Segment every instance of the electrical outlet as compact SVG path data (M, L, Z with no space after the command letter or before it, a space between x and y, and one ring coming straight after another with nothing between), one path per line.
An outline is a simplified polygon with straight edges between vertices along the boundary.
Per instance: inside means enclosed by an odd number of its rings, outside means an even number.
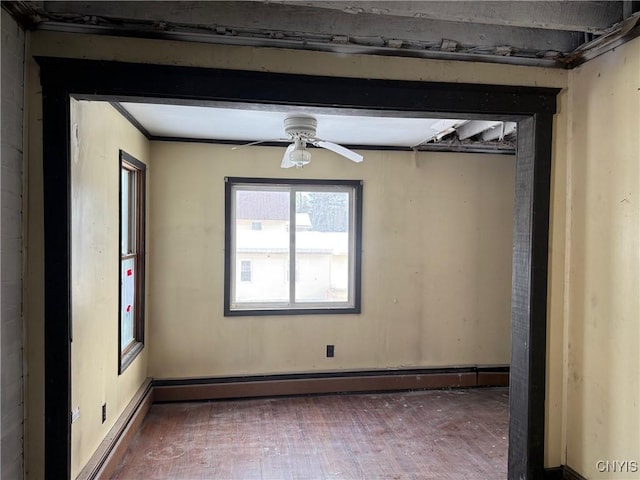
M102 406L102 423L106 423L105 422L107 418L107 406L105 402Z
M327 345L326 348L326 356L327 358L334 357L334 352L335 348L334 345Z
M71 423L73 423L79 418L80 414L80 409L78 405L75 409L72 409L71 414Z

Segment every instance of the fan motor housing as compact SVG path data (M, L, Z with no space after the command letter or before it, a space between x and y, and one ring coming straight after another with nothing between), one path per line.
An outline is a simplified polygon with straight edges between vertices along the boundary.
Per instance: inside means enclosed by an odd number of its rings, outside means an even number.
M315 138L317 127L317 123L316 118L304 116L287 117L284 122L285 132L293 138Z

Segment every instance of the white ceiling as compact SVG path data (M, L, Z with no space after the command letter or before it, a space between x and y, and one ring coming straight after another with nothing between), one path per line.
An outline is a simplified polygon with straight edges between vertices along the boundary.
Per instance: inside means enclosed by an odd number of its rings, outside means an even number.
M161 104L123 102L119 104L153 137L167 137L197 139L240 141L270 141L287 140L283 124L286 117L292 115L292 112L231 108L222 108ZM398 147L413 147L431 139L455 125L460 125L467 122L460 120L444 120L440 119L339 115L313 112L313 116L318 120L317 138L341 144Z

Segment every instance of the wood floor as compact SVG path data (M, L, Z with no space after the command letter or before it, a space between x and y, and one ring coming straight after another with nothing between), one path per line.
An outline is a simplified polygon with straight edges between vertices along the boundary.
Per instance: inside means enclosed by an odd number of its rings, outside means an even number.
M272 479L363 479L504 480L507 476L508 388L293 397L197 403L154 404L112 479L227 479L231 480Z

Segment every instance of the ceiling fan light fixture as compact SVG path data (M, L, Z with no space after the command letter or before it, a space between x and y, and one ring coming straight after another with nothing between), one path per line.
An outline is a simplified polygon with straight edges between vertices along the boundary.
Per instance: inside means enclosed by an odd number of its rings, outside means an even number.
M289 156L290 161L298 168L300 168L309 163L311 159L311 154L306 148L302 147L300 148L296 148L292 151Z

